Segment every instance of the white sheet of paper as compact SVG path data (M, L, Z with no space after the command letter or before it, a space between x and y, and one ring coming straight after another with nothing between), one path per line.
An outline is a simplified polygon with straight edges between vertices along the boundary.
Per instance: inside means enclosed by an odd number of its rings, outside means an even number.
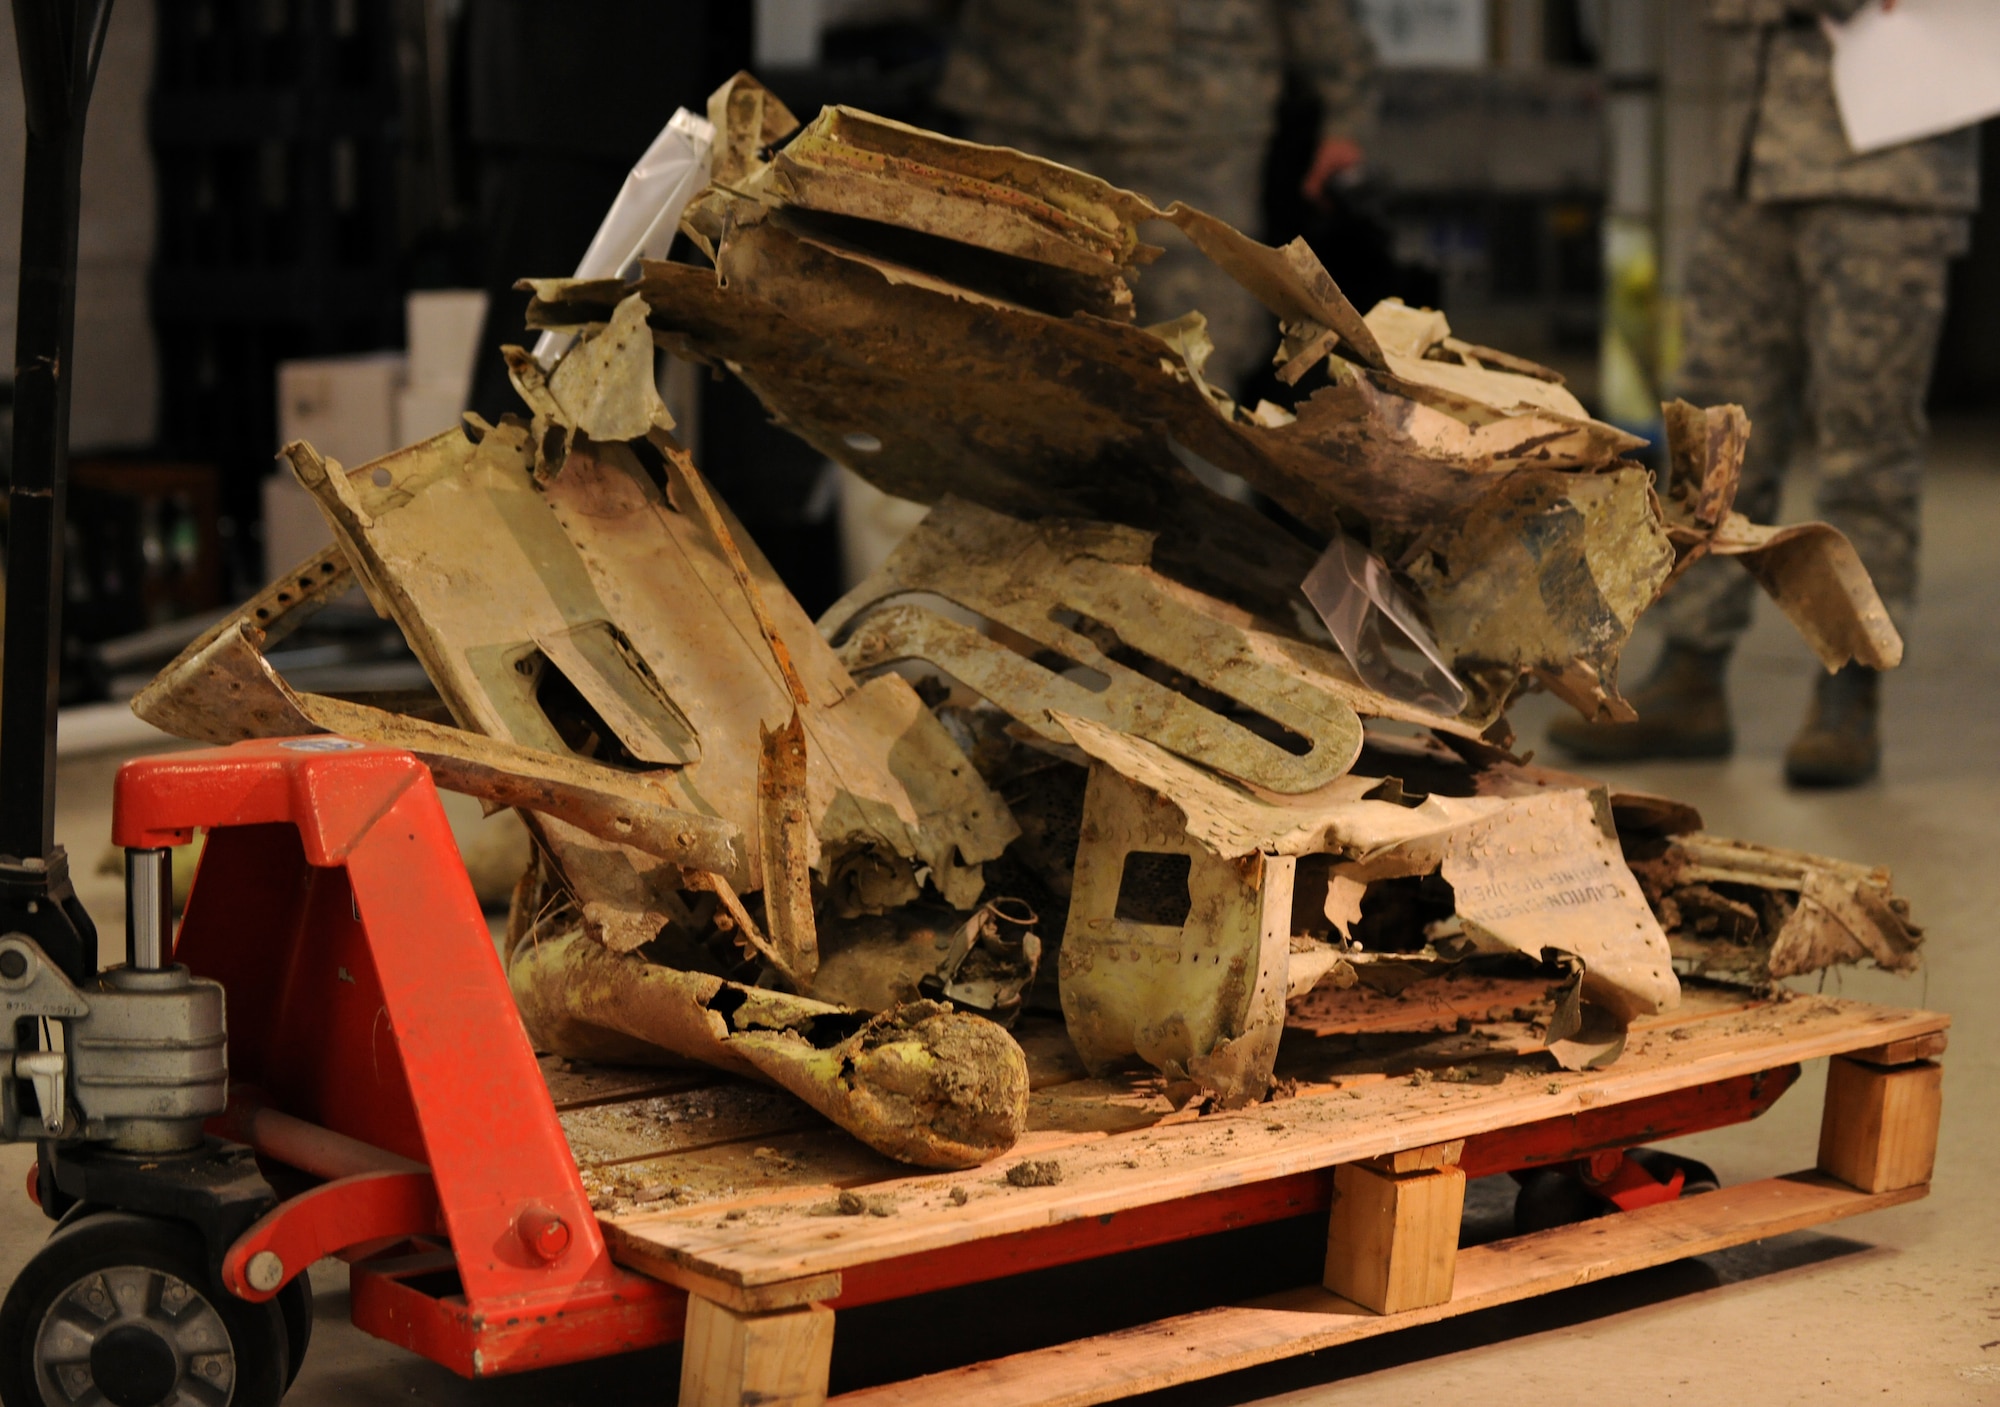
M2000 0L1901 0L1890 13L1874 0L1845 23L1825 25L1834 47L1833 85L1848 139L1856 153L1866 153L1969 125L2000 113Z

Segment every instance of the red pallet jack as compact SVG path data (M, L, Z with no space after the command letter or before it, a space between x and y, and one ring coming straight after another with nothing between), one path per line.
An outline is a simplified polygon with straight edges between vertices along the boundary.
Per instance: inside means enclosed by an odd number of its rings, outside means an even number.
M254 1149L261 1161L321 1182L273 1176L292 1191L233 1239L219 1261L222 1287L248 1303L270 1302L322 1255L349 1254L355 1324L473 1377L606 1355L678 1339L686 1300L680 1291L612 1265L427 768L406 752L326 736L245 744L126 763L117 779L113 836L130 853L185 843L196 826L209 833L173 957L229 993L230 1104L209 1129Z

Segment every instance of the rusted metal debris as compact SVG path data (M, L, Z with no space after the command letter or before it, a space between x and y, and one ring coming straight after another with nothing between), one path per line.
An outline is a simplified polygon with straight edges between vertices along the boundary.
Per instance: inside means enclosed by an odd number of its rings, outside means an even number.
M940 907L910 906L882 915L857 917L837 924L828 962L820 971L814 988L822 998L865 1010L882 1010L921 999L940 999L1009 1026L1020 1014L1026 993L1036 977L1042 951L1037 912L1018 899L1000 898L986 903L969 916Z
M686 501L685 455L669 441L575 442L556 473L539 482L526 427L500 424L474 444L447 434L359 471L340 471L295 448L294 467L320 498L377 601L397 620L461 724L545 750L590 755L628 774L628 786L729 818L743 831L742 863L722 875L740 893L762 890L765 880L758 805L759 729L787 721L796 705L733 570L704 522L674 505ZM751 564L814 706L805 712L809 806L821 879L838 890L841 873L865 864L876 877L871 906L916 898L921 865L949 900L971 904L982 889L977 863L997 855L1013 833L1003 805L962 765L954 777L950 743L903 681L885 677L857 685L760 559ZM673 914L663 897L680 879L647 856L544 825L540 839L564 874L583 888L585 926L617 951L646 943Z
M1284 792L1311 791L1349 770L1361 745L1361 726L1352 701L1366 691L1292 660L1283 642L1246 627L1239 613L1148 570L1149 535L1111 524L1046 521L1033 525L948 497L909 535L877 572L832 607L819 623L850 668L863 671L917 658L970 686L1043 740L1060 746L1071 741L1049 713L1059 708L1156 743L1233 778ZM991 633L899 599L925 595L942 598L1005 630Z
M1677 967L1692 975L1757 985L1841 965L1867 962L1893 972L1916 968L1923 931L1913 922L1908 901L1893 892L1886 869L1708 835L1694 813L1646 815L1632 797L1611 797L1630 866L1665 927Z
M559 897L534 903L516 949L515 984L576 980L567 996L545 991L542 1028L559 1045L584 1026L574 1004L635 972L677 972L718 1002L726 977L768 975L791 990L758 998L760 1011L785 996L817 1014L817 1040L843 1009L811 999L822 922L894 911L922 898L971 912L985 899L981 864L999 856L1016 832L1010 816L906 682L890 675L860 683L846 671L662 426L646 340L621 323L579 340L549 378L516 362L515 379L535 416L443 435L351 471L295 444L286 457L333 525L338 546L221 623L157 679L136 705L161 726L214 741L328 729L413 747L445 783L524 810ZM677 1054L716 1060L720 1043L757 1048L762 1070L877 1147L914 1161L954 1167L1002 1151L1024 1118L1025 1078L1002 1077L1021 1056L1000 1027L917 1005L839 1016L855 1028L834 1047L683 1011L684 981L641 981L617 1019L641 1023ZM425 717L290 690L258 651L299 616L356 580L405 633L438 690ZM982 994L997 1008L1032 977L1036 956L1017 940L1009 964L987 950ZM933 1083L937 1092L905 1107L868 1084L866 1052ZM962 1128L936 1104L964 1096Z
M1287 990L1302 996L1313 984L1286 982L1291 937L1302 928L1334 940L1350 965L1363 959L1354 927L1372 900L1429 875L1442 882L1443 909L1397 936L1409 956L1452 964L1477 955L1514 954L1539 964L1555 953L1610 1029L1677 1004L1679 989L1666 936L1599 816L1600 799L1582 778L1555 785L1501 761L1476 770L1446 749L1418 756L1440 790L1419 792L1385 770L1389 754L1309 796L1276 797L1233 787L1156 746L1072 716L1062 723L1094 761L1073 899L1061 954L1065 1014L1081 1054L1099 1065L1133 1052L1230 1104L1261 1096L1269 1081ZM1148 921L1127 906L1124 883L1168 854L1189 857L1177 881L1193 902L1172 925ZM1190 1041L1194 1054L1161 1054L1163 1040ZM1183 990L1164 1002L1152 990L1164 983ZM1201 1067L1219 1053L1229 1058L1226 1070Z
M1633 452L1642 442L1589 416L1552 371L1454 337L1443 314L1387 302L1361 317L1302 242L1274 251L1184 204L1165 207L1055 164L833 107L803 127L751 79L740 75L711 102L730 171L693 202L684 224L714 265L646 263L636 285L661 345L740 375L781 422L887 492L929 503L949 493L1012 516L1098 519L1155 533L1154 569L1249 611L1274 633L1320 641L1297 590L1317 548L1199 484L1174 448L1242 477L1317 535L1354 531L1417 592L1474 697L1465 719L1490 723L1524 677L1541 681L1591 716L1630 716L1616 686L1616 660L1635 618L1666 583L1680 553L1759 554L1747 564L1792 614L1813 616L1815 642L1869 661L1900 649L1864 573L1816 571L1810 593L1796 582L1800 553L1714 515L1670 524ZM1205 333L1195 314L1154 330L1132 325L1128 283L1151 257L1144 228L1189 239L1276 314L1283 338L1276 360L1299 394L1291 406L1237 407L1199 376ZM569 331L604 323L631 290L601 282L536 280L530 323ZM1713 465L1707 505L1731 496L1738 464L1723 453ZM730 126L754 117L757 140ZM1524 559L1523 539L1548 546Z
M943 1003L916 1000L873 1014L615 953L572 926L557 925L554 934L527 936L510 954L510 978L527 1030L538 1047L584 1059L647 1063L668 1052L779 1085L879 1151L921 1166L949 1168L974 1166L1008 1150L1024 1131L1028 1081L1025 1057L1003 1027Z
M629 774L573 757L480 735L449 725L441 700L394 697L388 709L358 698L338 698L294 691L268 663L262 653L355 580L337 547L309 559L203 635L134 699L136 714L171 734L216 743L326 731L407 748L426 762L440 786L553 819L608 843L625 845L697 870L735 871L742 863L739 828L725 819L675 806L672 800L633 785Z
M1828 664L1894 665L1902 647L1850 545L1827 526L1760 527L1732 510L1749 423L1738 407L1666 406L1669 470L1657 485L1628 434L1589 417L1553 371L1455 337L1442 313L1389 301L1361 315L1303 242L1272 250L1194 208L1156 205L1078 171L834 107L805 126L743 75L714 95L714 177L682 222L706 263L646 263L636 280L534 280L530 323L571 337L553 365L504 349L525 410L347 469L295 444L285 454L338 540L197 641L134 705L160 726L209 741L326 729L410 746L445 784L523 811L538 852L516 895L507 956L522 1015L539 1046L584 1059L692 1058L781 1084L875 1147L925 1166L966 1166L1006 1149L1025 1121L1026 1065L1005 1028L1026 1005L1057 1006L1092 1069L1145 1061L1177 1099L1236 1106L1266 1097L1289 1002L1345 988L1376 1031L1395 1028L1386 998L1413 983L1546 993L1548 1052L1570 1067L1616 1059L1628 1020L1675 1004L1681 976L1761 984L1844 961L1907 969L1922 937L1882 872L1707 836L1690 808L1525 764L1509 752L1504 707L1522 688L1546 687L1589 716L1629 717L1615 678L1636 618L1701 555L1737 556ZM680 447L652 376L659 346L741 378L785 426L887 491L936 505L919 529L814 627ZM1240 407L1202 375L1210 345L1198 309L1154 329L1133 325L1130 285L1155 255L1151 231L1192 242L1274 312L1287 403ZM403 629L436 694L338 700L290 689L262 651L352 582ZM1336 546L1344 572L1425 656L1422 689L1394 697L1359 595L1333 613L1300 586ZM1235 473L1287 511L1288 525L1204 487L1208 468ZM937 672L921 694L891 669L915 661Z
M1757 579L1831 672L1852 660L1875 669L1895 668L1901 661L1903 644L1850 541L1827 523L1809 523L1776 527L1754 524L1732 509L1751 424L1739 406L1697 408L1682 400L1663 406L1670 458L1667 492L1662 501L1669 535L1677 554L1670 581L1703 555L1734 557Z

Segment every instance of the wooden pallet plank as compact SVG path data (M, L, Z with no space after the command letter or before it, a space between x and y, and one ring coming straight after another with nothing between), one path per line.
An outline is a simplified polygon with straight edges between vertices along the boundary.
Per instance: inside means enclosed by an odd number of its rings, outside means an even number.
M1195 1196L856 1267L847 1272L836 1309L870 1304L1313 1213L1326 1214L1331 1202L1332 1168ZM1765 1112L1797 1078L1798 1066L1786 1066L1774 1071L1479 1136L1461 1154L1468 1177L1560 1161L1604 1149L1626 1147L1747 1120Z
M872 1153L787 1095L715 1072L673 1072L595 1067L542 1057L542 1066L595 1206L613 1217L657 1206L735 1205L748 1198L765 1200L781 1189L851 1188L910 1176L908 1166ZM1060 1021L1030 1014L1015 1029L1030 1066L1029 1134L1020 1149L1047 1151L1050 1134L1109 1133L1194 1120L1195 1110L1173 1111L1159 1079L1131 1073L1094 1081L1086 1076ZM1692 987L1680 1008L1649 1019L1634 1034L1635 1049L1667 1028L1747 1008L1741 992ZM1516 1023L1481 1031L1488 1057L1534 1050L1540 1039ZM1419 1066L1443 1067L1460 1058L1449 1043L1418 1045L1389 1059L1405 1073ZM743 1108L707 1109L696 1106L735 1088L769 1104L765 1118ZM1379 1082L1387 1075L1346 1070L1336 1088ZM1380 1056L1361 1060L1372 1070L1384 1062Z
M585 1184L610 1216L646 1205L705 1206L717 1214L788 1198L804 1188L830 1202L841 1189L867 1188L909 1177L909 1167L872 1152L836 1129L823 1127L775 1138L733 1139L636 1161L584 1167ZM1268 1197L1255 1184L1153 1205L1144 1242L1128 1241L1132 1212L1118 1214L1119 1227L1097 1217L992 1239L975 1248L945 1249L929 1269L926 1254L880 1264L885 1274L868 1276L868 1302L896 1297L890 1286L908 1270L912 1294L991 1277L967 1272L973 1266L1012 1266L993 1274L1020 1272L1201 1234L1225 1226L1241 1226L1327 1207L1324 1189L1315 1205L1303 1205L1279 1178ZM1591 1151L1651 1142L1752 1119L1765 1112L1798 1077L1797 1065L1477 1135L1462 1156L1468 1177L1565 1160ZM1022 1146L1040 1156L1058 1155L1067 1140L1031 1132ZM629 1257L614 1240L614 1251L635 1268L657 1265L640 1242ZM1271 1122L1283 1128L1285 1104L1270 1106ZM1170 1229L1181 1216L1196 1228L1177 1235ZM1303 1178L1331 1178L1325 1168Z
M843 1291L831 1307L843 1309L912 1296L1316 1213L1324 1216L1331 1202L1331 1170L1260 1182L1180 1202L1157 1204L886 1261L872 1262L842 1273Z
M667 1091L559 1111L559 1120L579 1169L589 1169L717 1145L824 1127L824 1118L790 1093L744 1081L720 1078L696 1088Z
M1922 1187L1864 1194L1816 1171L1765 1180L1460 1252L1453 1295L1446 1303L1382 1316L1320 1289L1303 1289L879 1387L844 1394L831 1400L838 1407L922 1407L942 1401L957 1407L1082 1407L1237 1370L1523 1299L1915 1200L1928 1190Z
M652 1205L682 1207L690 1219L727 1227L737 1211L764 1221L795 1211L814 1218L830 1214L843 1190L865 1190L874 1206L900 1208L911 1168L872 1150L841 1130L821 1125L798 1132L754 1138L738 1138L660 1156L584 1168L581 1172L616 1256L623 1253L613 1228L636 1208ZM1099 1131L1067 1132L1029 1132L1015 1145L1016 1158L1045 1157L1104 1138Z
M1378 1172L1397 1175L1457 1166L1461 1162L1465 1147L1465 1139L1458 1139L1442 1144L1401 1150L1381 1158L1371 1159L1364 1165Z
M718 1075L700 1088L573 1109L559 1115L573 1155L600 1210L614 1214L637 1210L642 1204L729 1205L788 1187L815 1195L908 1177L909 1166L871 1151L787 1092ZM1016 1147L1024 1154L1049 1152L1087 1138L1155 1125L1176 1116L1157 1079L1125 1076L1099 1080L1065 1078L1030 1094L1029 1132Z
M557 1112L706 1086L723 1077L710 1069L678 1070L637 1067L598 1066L543 1054L537 1062Z
M720 1279L747 1285L802 1277L1286 1176L1724 1080L1852 1049L1887 1044L1944 1029L1950 1018L1938 1013L1883 1008L1822 997L1800 997L1680 1027L1677 1039L1655 1037L1605 1071L1566 1073L1536 1071L1493 1085L1387 1082L1090 1140L1063 1150L1061 1181L1052 1186L1014 1187L1004 1177L1023 1152L967 1173L910 1176L870 1188L895 1199L894 1216L834 1218L815 1215L823 1198L809 1191L767 1202L736 1221L717 1221L712 1208L665 1211L610 1218L612 1240L637 1245Z
M729 1284L689 1271L670 1262L651 1263L630 1263L629 1267L688 1291L690 1295L744 1314L757 1314L815 1304L824 1304L837 1299L842 1291L842 1276L836 1272L802 1280L748 1288Z
M702 1208L709 1217L766 1203L795 1204L804 1197L817 1206L842 1189L905 1176L908 1168L870 1149L836 1127L823 1126L759 1139L735 1140L639 1160L583 1169L583 1179L606 1226L650 1204Z
M1888 1066L1902 1065L1937 1058L1945 1052L1948 1042L1948 1034L1942 1030L1920 1036L1883 1045L1855 1050L1847 1053L1847 1058Z

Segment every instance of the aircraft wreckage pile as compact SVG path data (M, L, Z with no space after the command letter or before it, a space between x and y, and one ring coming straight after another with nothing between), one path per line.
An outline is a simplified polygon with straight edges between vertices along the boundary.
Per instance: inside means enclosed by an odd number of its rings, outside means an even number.
M784 1086L876 1149L927 1167L970 1166L1008 1149L1024 1128L1028 1068L1007 1027L1024 1006L1055 1004L1089 1067L1149 1062L1173 1096L1231 1107L1266 1097L1289 998L1388 991L1435 972L1536 977L1555 991L1548 1046L1568 1066L1615 1059L1626 1021L1676 1004L1681 973L1758 985L1844 961L1913 966L1919 934L1882 871L1710 836L1690 807L1530 765L1511 754L1503 709L1524 686L1546 688L1591 717L1627 718L1616 665L1638 615L1697 557L1736 556L1825 661L1893 667L1902 647L1849 543L1826 525L1770 529L1730 510L1749 424L1738 407L1668 406L1669 467L1661 481L1628 457L1642 442L1589 416L1551 371L1453 337L1444 315L1386 302L1362 317L1302 243L1274 250L1183 204L1163 209L1078 171L834 108L802 128L752 79L717 92L712 180L681 222L705 263L645 263L636 281L534 280L531 324L575 335L554 369L507 350L525 410L350 469L295 443L285 453L337 540L189 648L134 704L158 726L204 741L328 731L411 748L445 785L521 811L538 845L515 897L506 957L524 1021L540 1049L591 1060L689 1058ZM888 492L935 505L886 563L814 624L703 480L654 390L656 347L742 378L780 423ZM1130 312L1149 222L1173 225L1276 314L1291 405L1238 406L1204 378L1201 317L1141 329ZM290 689L262 654L312 610L358 582L422 660L436 694L334 698ZM1287 525L1214 491L1212 468L1234 473L1284 513Z

